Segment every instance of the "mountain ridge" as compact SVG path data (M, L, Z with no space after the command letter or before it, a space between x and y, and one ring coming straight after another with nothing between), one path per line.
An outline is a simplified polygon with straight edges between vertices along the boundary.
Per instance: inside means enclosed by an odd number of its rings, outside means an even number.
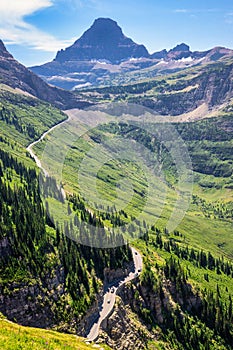
M84 32L82 36L74 42L74 44L64 50L60 50L53 61L44 64L39 66L29 67L32 71L51 84L68 90L72 90L89 87L96 87L100 86L111 85L113 80L117 75L148 68L155 66L155 74L159 75L181 70L187 67L215 61L227 56L233 56L233 50L222 47L217 47L204 51L191 51L189 46L185 43L179 43L170 50L164 49L160 51L150 54L144 45L138 45L131 39L125 36L120 26L114 20L107 18L97 18L90 28Z
M81 101L70 92L66 91L54 86L49 85L43 80L34 73L27 68L16 60L14 58L8 51L5 46L2 40L0 40L0 83L8 86L15 89L18 89L44 101L51 103L55 106L61 109L66 109L76 107L84 107L88 104L84 101Z

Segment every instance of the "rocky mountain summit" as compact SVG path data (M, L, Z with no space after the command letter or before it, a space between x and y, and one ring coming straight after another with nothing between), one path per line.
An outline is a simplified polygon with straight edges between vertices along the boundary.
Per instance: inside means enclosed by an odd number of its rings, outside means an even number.
M149 54L145 46L136 44L133 40L125 36L116 22L108 18L99 18L94 21L92 26L71 46L64 50L58 51L55 61L63 63L67 61L80 60L90 60L94 59L103 60L107 60L113 63L116 63L129 58L149 57Z

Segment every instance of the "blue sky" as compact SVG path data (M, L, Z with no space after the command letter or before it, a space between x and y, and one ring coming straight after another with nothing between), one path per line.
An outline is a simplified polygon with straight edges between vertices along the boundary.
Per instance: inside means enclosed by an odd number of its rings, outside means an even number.
M227 0L125 0L5 0L0 0L0 37L5 43L8 49L19 61L28 66L43 63L51 60L55 57L56 51L72 44L93 22L96 17L108 17L116 20L122 28L124 33L138 43L143 43L151 53L165 48L169 49L182 42L189 44L192 50L203 50L218 46L233 48L233 0Z

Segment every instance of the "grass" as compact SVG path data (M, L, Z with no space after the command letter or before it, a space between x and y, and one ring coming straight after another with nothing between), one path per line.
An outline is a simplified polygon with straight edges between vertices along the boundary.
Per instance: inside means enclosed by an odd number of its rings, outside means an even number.
M195 266L192 262L180 258L179 260L185 271L189 271L190 275L188 279L188 283L189 281L195 289L204 290L204 289L213 291L215 294L218 283L219 287L220 293L222 300L228 304L229 300L229 294L232 295L233 287L233 282L232 277L224 274L223 273L219 274L214 270L205 269L200 267ZM134 247L138 249L142 253L145 258L149 260L150 264L152 267L156 265L163 266L165 262L171 255L178 259L178 258L174 253L170 253L162 249L156 248L150 243L154 240L152 234L150 237L150 242L147 246L143 240L138 240L134 242ZM208 282L204 277L205 274L208 274ZM181 244L182 247L187 245ZM206 252L211 250L205 249Z
M99 204L106 209L107 205L117 204L117 208L124 209L128 215L132 215L160 228L166 227L171 214L176 212L175 205L177 198L176 190L163 183L158 177L150 178L140 165L140 161L136 163L124 161L124 152L119 148L115 135L103 130L95 129L88 133L82 128L82 137L76 138L75 142L68 146L68 153L66 147L62 150L57 139L64 130L56 130L54 136L50 135L47 140L55 140L54 146L49 151L50 164L53 169L59 169L58 174L60 176L62 171L62 183L68 193L77 192L84 198L88 207L95 211L95 203ZM231 181L231 177L215 176L202 173L195 170L194 177L193 195L197 195L213 206L209 217L205 216L208 212L203 212L203 208L199 205L191 204L184 217L177 228L185 237L187 244L199 249L209 250L216 256L225 256L233 260L233 233L231 221L214 217L213 212L216 202L231 205L233 197L232 190L225 186ZM218 141L215 148L212 141L201 141L202 134L206 135L210 129L212 137L225 137L225 132L221 131L223 136L216 130L215 121L198 122L182 126L182 136L200 138L198 149L207 150L208 154L215 150L220 167L226 163L230 164L230 160L220 159L225 155L226 145L224 141ZM63 216L61 207L53 201L53 215L57 216L59 223ZM41 157L46 140L35 146L35 150ZM186 141L192 155L192 139ZM127 150L129 159L133 156L129 146ZM228 154L232 144L230 139L227 143ZM123 183L126 178L133 186L133 192L128 183ZM223 119L222 124L229 123L231 119ZM64 164L59 164L60 159L65 159ZM104 149L101 145L105 143L109 146ZM108 154L108 147L111 147L111 152ZM167 168L168 174L172 170ZM107 220L104 225L109 226ZM195 146L199 143L195 140ZM61 177L57 177L60 183ZM191 136L188 133L192 130ZM118 184L123 184L122 188Z
M82 350L98 348L98 347L85 343L83 338L72 335L64 334L53 331L50 331L42 329L27 327L23 327L3 319L0 319L0 348L8 350L62 350ZM103 346L99 346L99 349L111 349L105 345Z
M0 87L0 114L3 109L5 110L9 121L2 120L0 115L0 146L1 148L17 158L27 166L37 168L35 162L30 157L26 149L29 144L40 137L43 133L56 124L67 118L61 111L53 107L49 104L35 98L23 94L11 88L1 84ZM14 115L17 119L18 123L23 130L21 130L11 121ZM30 127L34 129L34 134L28 134L28 128Z
M47 103L32 97L16 92L15 90L1 85L0 88L0 99L1 97L0 107L1 117L0 115L1 133L4 136L8 136L17 143L21 144L23 146L27 146L31 141L35 140L51 127L61 121L67 119L64 113ZM27 132L30 126L34 130L31 132ZM17 123L12 120L16 117Z

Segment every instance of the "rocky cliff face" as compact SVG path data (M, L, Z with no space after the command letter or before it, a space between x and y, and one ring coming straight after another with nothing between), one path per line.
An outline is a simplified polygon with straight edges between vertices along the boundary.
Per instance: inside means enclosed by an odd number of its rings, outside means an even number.
M45 328L51 328L58 323L59 315L59 310L55 309L57 304L62 304L62 300L65 300L66 296L64 288L64 271L62 267L58 267L52 274L45 277L43 281L39 280L37 281L33 280L29 283L23 282L18 283L14 282L0 287L0 312L4 314L9 320L16 321L21 325Z
M132 312L129 306L124 304L124 303L119 297L116 301L114 308L111 314L103 321L102 326L102 330L99 337L98 342L106 343L113 349L123 350L138 349L142 350L147 348L147 344L148 340L151 340L156 336L149 333L145 325L142 325L136 315L131 313Z
M9 240L7 237L5 237L0 240L0 256L3 257L8 256L12 251Z
M194 308L198 309L201 305L201 301L199 297L192 289L191 285L185 284L185 291L186 297L179 291L174 283L164 278L162 285L162 289L154 290L140 283L139 279L131 283L122 286L118 291L119 298L115 304L113 311L103 322L101 326L102 330L98 341L107 343L112 349L121 350L146 349L149 341L154 341L155 345L162 337L162 330L166 325L168 315L172 312L179 312L182 318L183 309L189 311ZM161 331L151 327L152 323L160 327ZM151 321L147 316L150 311Z
M113 270L109 268L105 268L104 271L105 280L104 283L107 284L108 284L114 281L123 279L124 278L129 275L130 272L134 271L134 267L133 260L132 262L125 264L124 265L122 268L119 268L115 270Z
M11 321L14 321L21 325L39 328L45 328L58 330L62 332L67 332L84 336L88 333L87 331L98 314L98 304L102 297L102 292L96 296L96 300L86 314L85 317L78 316L70 304L70 298L65 288L65 279L64 268L60 266L42 279L32 280L29 282L13 282L3 286L0 286L0 312Z
M227 104L231 104L231 100L233 97L233 58L220 61L194 68L188 69L175 75L173 74L169 75L162 80L158 78L151 79L146 82L137 83L133 82L127 85L107 87L96 89L94 93L90 90L79 92L83 97L87 96L93 103L98 103L103 99L108 99L109 102L122 101L146 107L152 109L157 113L163 115L177 116L194 111L199 107L204 107L204 113L212 112L218 109L224 108ZM202 116L198 110L199 117Z
M161 114L176 115L189 112L193 110L204 103L207 104L210 110L225 103L229 102L233 95L233 85L232 81L233 73L233 62L231 61L226 64L220 62L203 68L202 70L197 71L198 75L191 80L185 82L185 80L182 81L183 86L177 84L177 93L169 93L169 91L165 92L152 101L148 101L149 105L151 103L152 108L161 113ZM192 89L188 90L189 85L193 87Z
M190 50L189 46L187 44L183 43L176 45L173 49L169 50L165 58L168 60L179 60L183 58L187 58L192 56L192 52Z

